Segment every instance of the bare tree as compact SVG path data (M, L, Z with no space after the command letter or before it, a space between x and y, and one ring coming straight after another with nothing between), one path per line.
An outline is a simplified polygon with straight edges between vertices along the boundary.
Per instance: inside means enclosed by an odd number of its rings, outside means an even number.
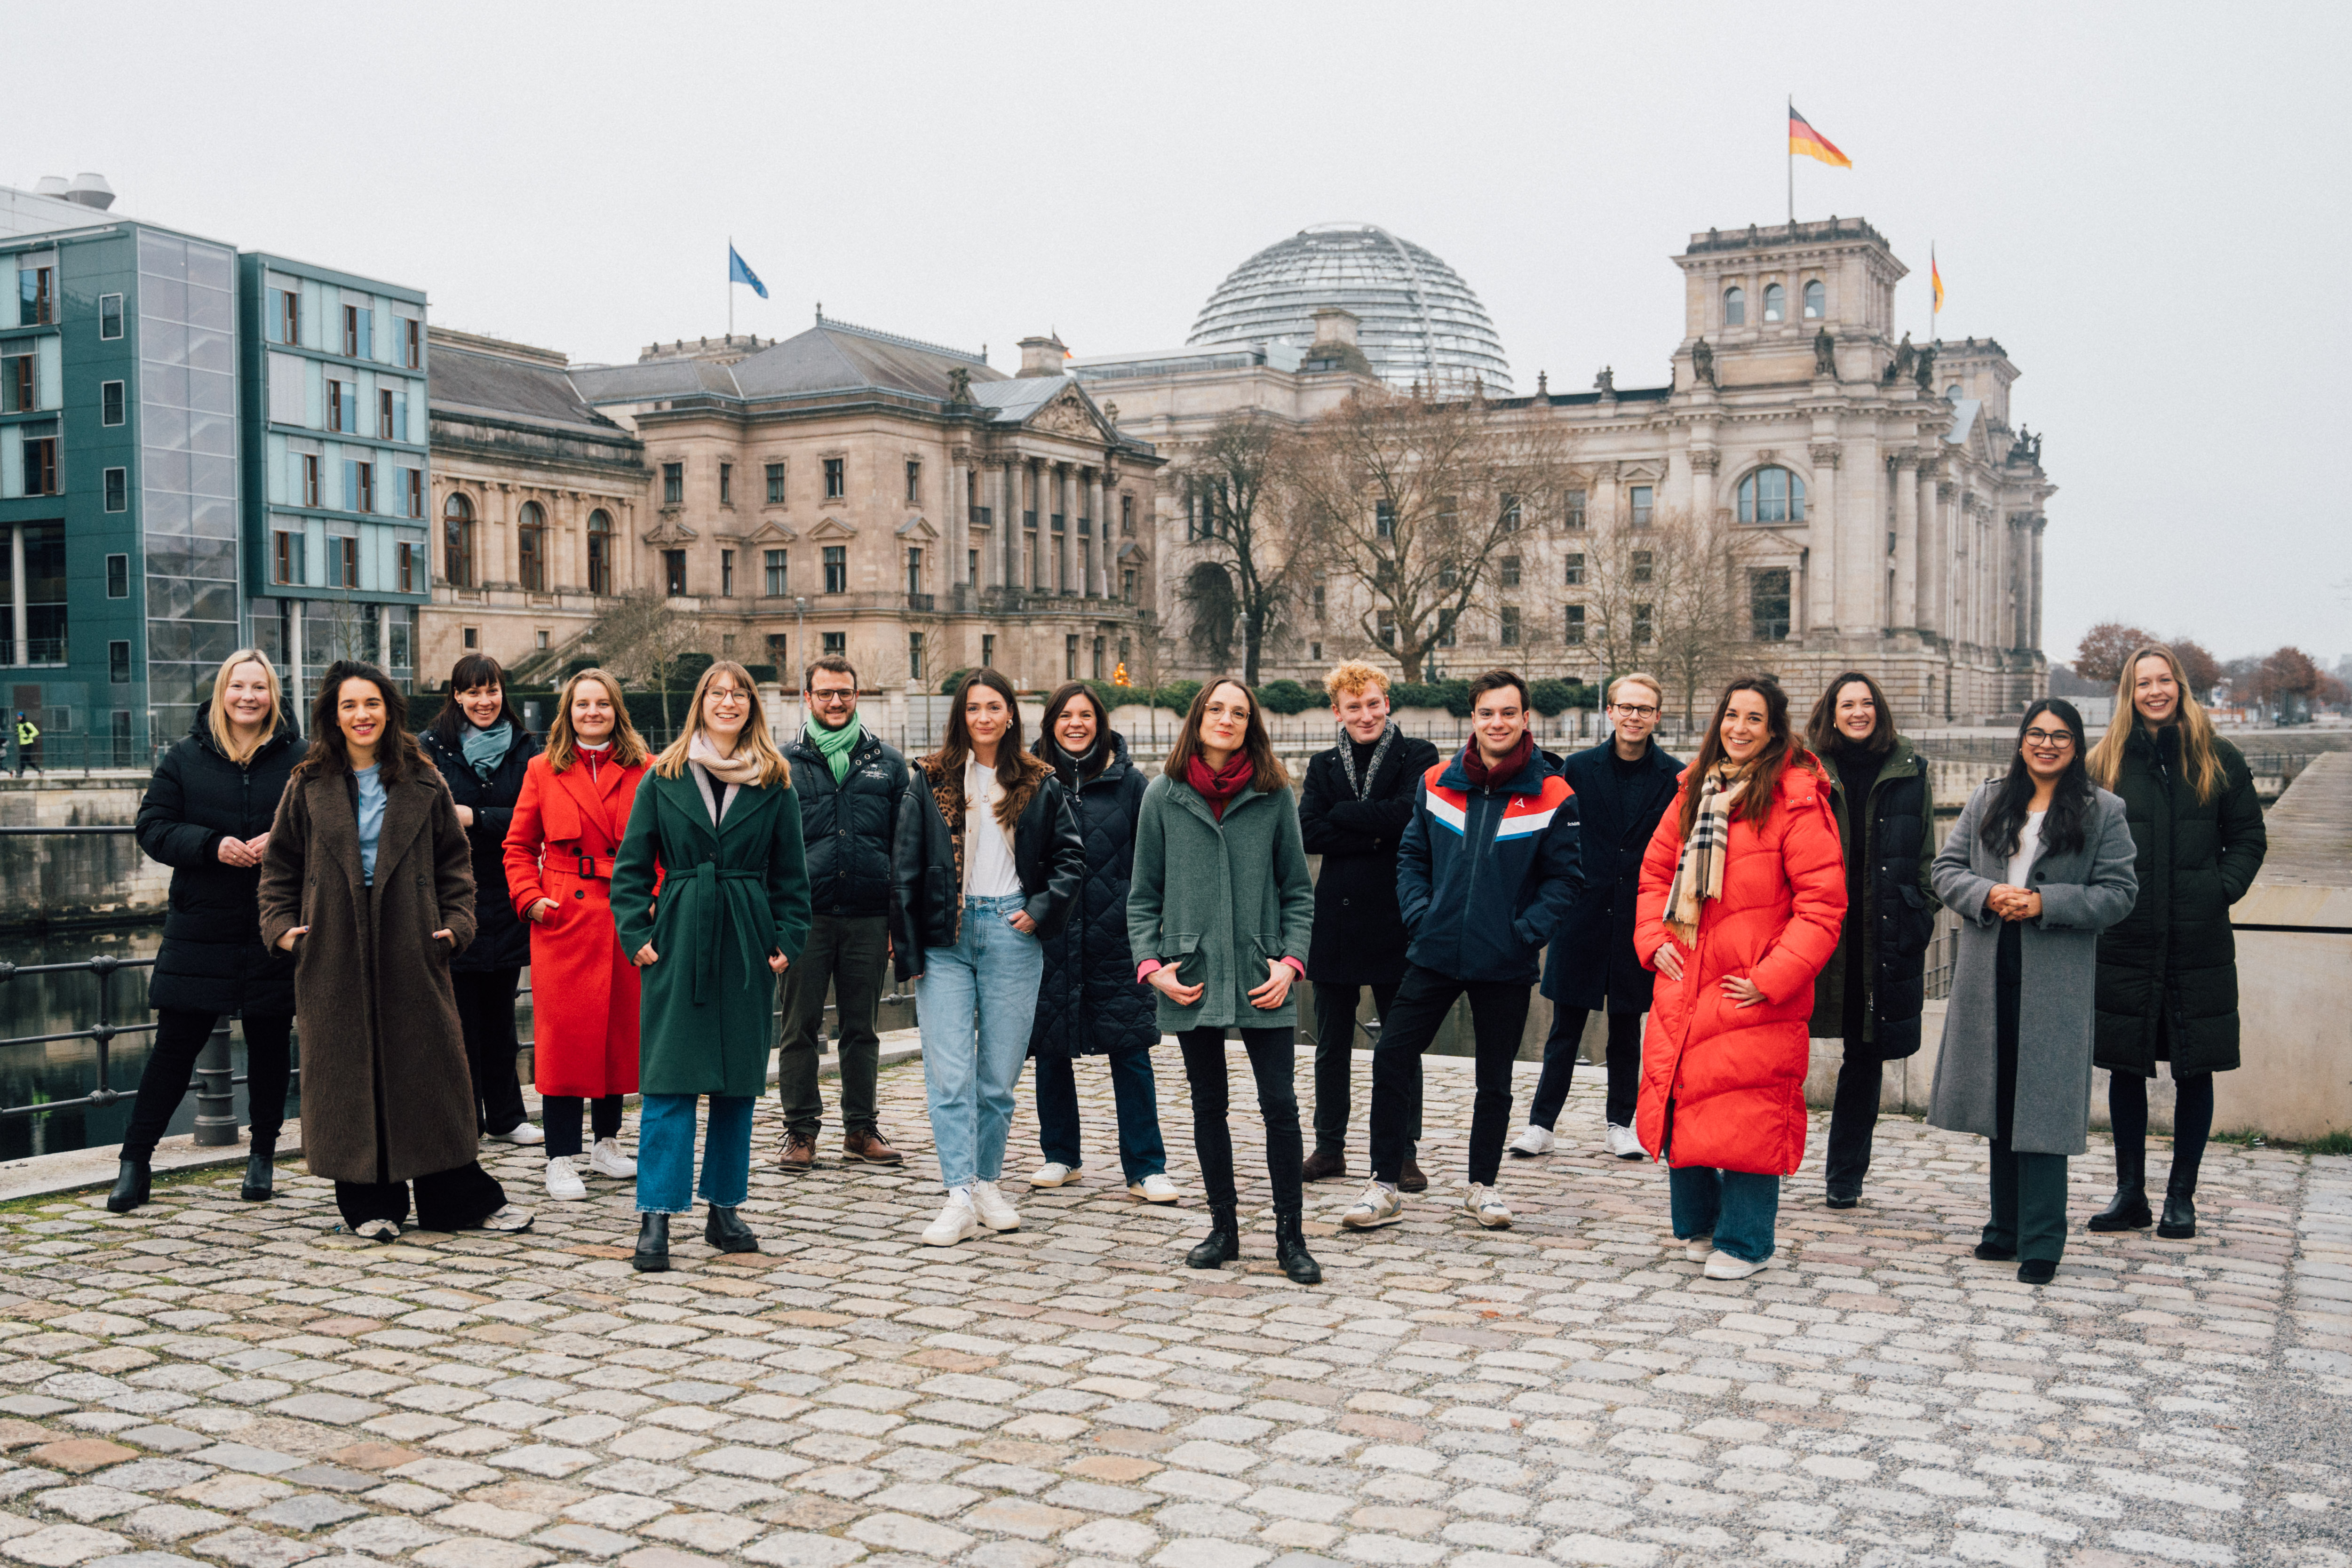
M1294 552L1274 492L1282 435L1273 422L1253 410L1240 410L1222 417L1174 476L1187 497L1186 510L1198 556L1178 593L1193 608L1191 638L1196 657L1213 667L1229 658L1234 633L1242 638L1244 681L1255 687L1264 653L1293 589Z
M671 699L678 662L688 655L711 653L714 640L698 616L671 608L664 596L649 589L623 594L596 623L588 639L604 666L631 685L653 689L661 694L664 725L673 735L677 729Z
M1755 614L1749 572L1765 541L1727 522L1693 518L1681 510L1660 510L1643 527L1621 517L1596 530L1584 553L1584 583L1570 598L1585 605L1584 632L1587 647L1601 661L1603 679L1634 668L1645 668L1663 677L1680 700L1685 724L1692 723L1706 696L1737 665L1750 662L1759 647L1789 637L1784 593L1762 595L1780 614L1762 618Z
M1430 653L1446 643L1466 607L1485 601L1496 556L1522 531L1558 512L1577 479L1564 436L1548 417L1497 411L1480 397L1444 401L1373 389L1360 393L1303 431L1287 446L1281 487L1305 555L1334 575L1352 578L1365 589L1358 624L1365 641L1394 656L1406 680L1421 680Z

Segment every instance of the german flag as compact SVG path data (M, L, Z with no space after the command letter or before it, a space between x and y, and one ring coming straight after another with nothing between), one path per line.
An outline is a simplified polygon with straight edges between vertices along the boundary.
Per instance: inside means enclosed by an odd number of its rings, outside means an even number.
M1931 247L1931 279L1933 298L1933 310L1939 313L1944 301L1945 292L1939 268Z
M1789 110L1789 149L1790 153L1806 155L1833 167L1851 168L1851 161L1832 143L1810 124L1790 104Z

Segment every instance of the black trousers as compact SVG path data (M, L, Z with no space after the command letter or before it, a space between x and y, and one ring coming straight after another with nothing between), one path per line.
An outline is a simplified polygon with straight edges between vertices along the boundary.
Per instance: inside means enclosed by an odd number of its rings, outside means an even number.
M1295 1030L1290 1027L1238 1029L1250 1062L1266 1135L1266 1164L1276 1215L1301 1213L1303 1153L1295 1089ZM1229 1112L1229 1087L1223 1027L1206 1027L1181 1032L1178 1037L1192 1106L1194 1146L1207 1201L1215 1207L1234 1207L1237 1198Z
M2067 1184L2065 1155L2018 1152L2011 1148L2019 1056L2021 966L2021 928L2014 921L2002 924L1996 953L1996 1133L1990 1150L1990 1216L1979 1239L1999 1250L2012 1251L2022 1260L2060 1261L2063 1250Z
M1468 982L1410 963L1375 1050L1370 1148L1374 1178L1384 1183L1397 1183L1410 1146L1406 1130L1421 1107L1423 1055L1455 1001L1468 995L1475 1038L1475 1091L1467 1175L1472 1184L1492 1185L1498 1168L1511 1107L1511 1070L1524 1031L1531 990L1528 984Z
M1317 1151L1339 1153L1344 1150L1352 1112L1351 1079L1353 1047L1358 1026L1356 1014L1363 985L1316 982L1313 987L1316 1029L1314 1133ZM1392 1011L1398 987L1394 984L1374 984L1370 987L1383 1029ZM1411 1137L1417 1142L1422 1134L1418 1105L1414 1109Z
M339 1181L335 1184L337 1205L346 1225L354 1228L368 1220L383 1219L405 1226L410 1211L410 1185L414 1185L417 1228L454 1232L472 1227L508 1202L501 1184L473 1161L463 1166L415 1178L414 1183L354 1183Z
M1825 1174L1826 1194L1832 1198L1853 1198L1860 1195L1870 1166L1874 1130L1881 1104L1884 1066L1869 1045L1850 1033L1846 1041L1848 1052L1839 1069L1829 1127Z
M487 971L453 973L451 978L467 1057L481 1131L501 1134L511 1131L524 1120L524 1108L515 1059L519 1047L515 1026L515 1005L520 971L519 967Z
M1545 1045L1542 1068L1530 1109L1529 1123L1552 1131L1570 1089L1580 1040L1589 1018L1589 1010L1558 1007ZM1643 1014L1609 1012L1607 1017L1605 1120L1609 1125L1630 1127L1634 1118L1641 1069Z
M121 1159L148 1163L191 1083L194 1065L218 1021L218 1015L174 1008L157 1009L158 1025L142 1076L120 1155ZM253 1016L242 1020L247 1047L251 1137L256 1146L274 1143L281 1130L289 1082L291 1016Z
M575 1096L542 1096L542 1126L545 1137L544 1151L550 1158L578 1156L583 1151L582 1117L583 1103L590 1108L593 1137L597 1140L617 1137L623 1120L623 1097L617 1094L588 1100Z

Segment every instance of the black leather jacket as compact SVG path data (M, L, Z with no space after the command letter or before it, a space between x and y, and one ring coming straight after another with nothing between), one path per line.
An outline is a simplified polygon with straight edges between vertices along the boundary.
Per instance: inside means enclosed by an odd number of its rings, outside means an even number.
M900 812L893 843L891 928L895 970L900 981L923 973L927 949L951 946L959 940L962 884L962 775L937 776L929 758L913 766L912 809ZM1086 871L1085 847L1068 796L1045 763L1023 752L1024 778L1013 846L1015 868L1024 899L1024 910L1036 925L1040 938L1055 934L1069 916Z

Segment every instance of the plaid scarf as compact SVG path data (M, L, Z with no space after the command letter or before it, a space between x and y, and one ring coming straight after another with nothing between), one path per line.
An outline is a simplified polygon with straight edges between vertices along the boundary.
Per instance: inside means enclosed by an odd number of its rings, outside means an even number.
M1386 724L1370 756L1360 779L1354 760L1354 742L1345 724L1339 726L1339 759L1354 797L1360 801L1364 799L1389 751L1391 742L1401 731L1392 720Z
M1719 763L1700 784L1696 814L1690 833L1684 842L1666 899L1664 922L1669 932L1686 947L1694 946L1704 901L1719 896L1723 888L1732 810L1749 782L1747 771Z

